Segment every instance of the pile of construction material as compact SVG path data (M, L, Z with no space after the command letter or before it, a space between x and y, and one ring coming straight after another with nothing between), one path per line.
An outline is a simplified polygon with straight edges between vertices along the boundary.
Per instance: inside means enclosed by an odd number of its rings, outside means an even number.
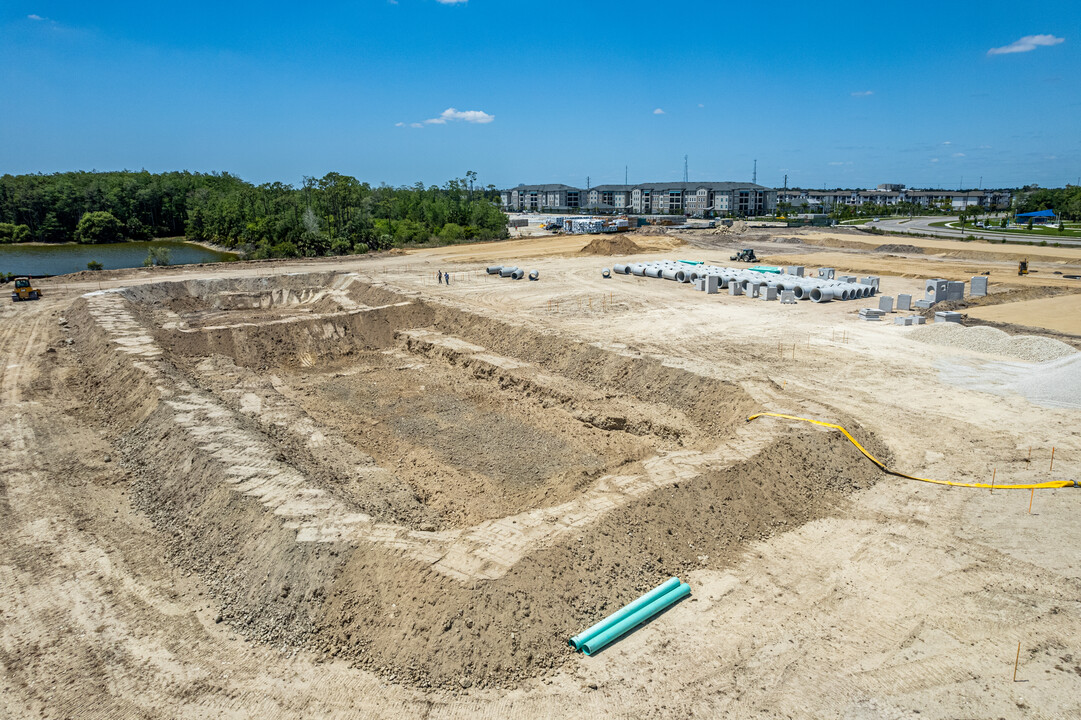
M816 303L872 297L878 292L879 277L869 277L858 280L854 277L837 278L833 268L823 268L818 271L818 277L804 277L804 267L792 266L784 268L760 266L749 268L724 267L686 261L663 260L650 262L613 264L612 273L664 279L693 285L699 290L712 294L727 288L731 295L745 295L766 300L777 300L783 296L785 300L810 300Z
M621 232L630 230L630 220L626 217L557 217L550 221L549 226L558 226L564 232L570 234L591 234Z
M526 277L527 272L515 266L490 266L486 268L486 273L490 275L497 275L500 277L518 280ZM528 273L529 280L534 281L539 280L539 271L531 269Z

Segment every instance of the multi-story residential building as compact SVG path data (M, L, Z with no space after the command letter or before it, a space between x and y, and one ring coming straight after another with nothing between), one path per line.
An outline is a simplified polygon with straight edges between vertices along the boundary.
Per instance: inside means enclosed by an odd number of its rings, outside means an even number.
M871 204L888 208L903 203L913 203L930 209L948 204L951 210L960 210L977 205L989 209L1009 207L1011 200L1011 192L1006 190L969 191L927 190L906 189L903 185L890 184L871 190L839 189L822 191L799 189L787 189L778 191L778 202L798 208L817 208L827 211L839 206L859 206Z
M631 195L634 185L600 185L587 190L587 199L583 207L594 210L625 212L631 208Z
M541 185L520 185L515 188L501 191L501 203L504 209L519 211L561 210L577 209L582 207L583 196L587 194L577 188L561 184L545 184Z
M524 185L501 191L501 201L504 209L514 211L557 211L590 210L645 214L732 215L758 215L772 212L776 206L778 194L775 190L751 183L723 182L695 182L691 183L646 183L635 185L603 185L584 190L564 185Z

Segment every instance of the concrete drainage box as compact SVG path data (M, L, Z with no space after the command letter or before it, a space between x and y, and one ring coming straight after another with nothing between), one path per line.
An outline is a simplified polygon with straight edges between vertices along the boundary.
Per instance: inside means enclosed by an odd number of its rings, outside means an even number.
M925 281L925 300L933 302L941 302L947 300L949 281L942 279L930 279Z

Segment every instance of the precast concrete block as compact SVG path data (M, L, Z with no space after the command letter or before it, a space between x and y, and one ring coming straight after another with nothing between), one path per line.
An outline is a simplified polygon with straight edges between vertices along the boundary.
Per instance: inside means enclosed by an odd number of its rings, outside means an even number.
M754 298L759 297L760 291L762 284L758 283L749 283L746 292L747 296Z
M890 296L879 296L879 309L884 312L888 313L893 312L894 302L894 298Z
M831 280L835 279L836 273L835 268L818 268L818 278L821 279Z
M973 297L982 297L988 295L988 278L985 276L977 276L970 279L970 295Z
M965 281L948 281L946 301L962 300L964 299L965 291Z
M705 278L696 278L694 281L694 287L696 291L706 291L706 282Z
M876 276L869 276L863 278L859 280L859 284L868 285L873 287L877 293L880 288L880 277Z
M767 301L773 301L777 300L777 287L773 286L765 286L760 294L760 297Z
M709 275L704 278L705 282L705 292L708 294L716 294L719 292L720 284L720 277L716 275Z
M789 290L785 290L780 293L779 299L781 304L797 304L798 301L796 300L794 292Z
M931 300L922 299L914 301L914 306L919 309L929 309L936 303Z
M912 299L911 295L907 294L898 294L896 306L898 311L910 311Z
M740 296L744 294L743 289L741 284L737 282L730 282L728 286L730 296Z
M945 301L947 298L949 281L942 279L930 279L925 281L925 300L933 302L938 302Z

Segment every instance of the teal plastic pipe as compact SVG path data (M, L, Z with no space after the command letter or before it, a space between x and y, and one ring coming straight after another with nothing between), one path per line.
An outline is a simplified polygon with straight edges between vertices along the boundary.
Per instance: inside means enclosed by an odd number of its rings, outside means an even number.
M591 655L603 648L681 599L690 594L689 584L683 583L676 588L670 591L583 643L583 650L586 655Z
M609 627L617 623L662 596L679 587L682 582L676 577L674 577L625 606L583 632L569 639L569 645L576 650L581 650L584 643Z

